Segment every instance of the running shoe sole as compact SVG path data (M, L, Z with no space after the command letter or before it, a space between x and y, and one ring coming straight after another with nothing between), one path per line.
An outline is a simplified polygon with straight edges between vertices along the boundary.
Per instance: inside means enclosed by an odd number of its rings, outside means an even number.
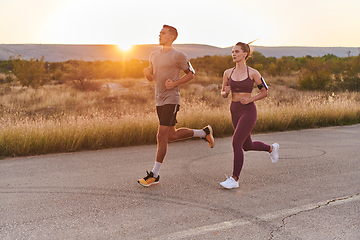
M148 187L152 185L156 185L160 182L157 182L159 181L151 183L147 185L144 184L139 181L138 182L141 186Z
M145 187L149 187L149 186L158 184L159 182L159 180L160 176L159 176L156 178L153 177L153 173L151 171L150 174L147 170L147 176L143 178L138 180L137 182L141 185ZM154 181L150 183L149 183L146 181L150 178L154 179Z
M209 129L209 133L207 134L205 138L211 148L215 147L214 146L214 143L213 130L211 126L209 125L204 128L207 128Z

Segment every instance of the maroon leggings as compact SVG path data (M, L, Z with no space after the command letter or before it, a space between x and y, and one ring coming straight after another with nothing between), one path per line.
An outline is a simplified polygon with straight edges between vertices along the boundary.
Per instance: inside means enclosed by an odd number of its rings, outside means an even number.
M269 151L271 146L263 143L264 142L255 141L253 142L251 138L251 132L255 125L257 118L257 112L255 104L253 102L245 105L239 102L231 102L230 108L231 114L232 124L234 129L233 140L232 144L233 144L234 159L233 174L234 177L239 177L243 165L244 159L244 154L243 150L247 151L251 150L258 151Z

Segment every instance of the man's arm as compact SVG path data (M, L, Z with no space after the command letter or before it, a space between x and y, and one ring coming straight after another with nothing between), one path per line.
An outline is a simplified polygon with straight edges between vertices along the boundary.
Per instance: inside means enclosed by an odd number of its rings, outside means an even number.
M146 68L145 69L144 67L143 72L145 76L148 81L152 81L154 80L150 67Z
M175 87L190 81L194 78L195 72L191 64L187 59L185 55L183 53L182 58L182 60L183 66L181 67L185 73L185 74L183 77L176 81L170 80L172 79L167 79L165 83L165 87L168 89L172 89L175 88Z
M190 71L191 72L189 72L181 78L179 80L175 81L171 80L172 79L167 79L165 83L165 87L168 89L172 89L179 85L183 84L190 81L194 78L194 73Z

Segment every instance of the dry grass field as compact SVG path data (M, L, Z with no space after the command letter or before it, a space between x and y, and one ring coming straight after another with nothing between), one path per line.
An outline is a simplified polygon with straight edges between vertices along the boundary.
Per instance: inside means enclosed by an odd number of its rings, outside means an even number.
M77 91L71 84L55 85L47 85L39 89L25 88L14 86L9 89L3 86L0 90L0 156L21 156L105 148L155 143L158 123L155 111L154 94L154 85L143 79L126 79L111 81L105 79L93 81L94 91ZM288 77L265 78L270 88L269 97L256 103L258 110L258 120L253 132L285 131L287 130L360 123L360 93L342 93L308 92L296 90L298 77L295 75ZM224 99L220 96L221 78L202 76L197 76L194 80L182 86L182 103L178 118L177 127L201 128L205 125L209 124L213 125L215 137L231 136L233 130L231 125L229 109L230 99Z

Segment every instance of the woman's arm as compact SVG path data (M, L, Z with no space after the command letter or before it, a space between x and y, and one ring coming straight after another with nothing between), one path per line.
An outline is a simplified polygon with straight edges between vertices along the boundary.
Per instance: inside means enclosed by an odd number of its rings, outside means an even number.
M223 82L222 86L221 95L223 98L227 98L229 95L231 90L229 84L229 76L231 69L229 69L225 71L223 75Z

